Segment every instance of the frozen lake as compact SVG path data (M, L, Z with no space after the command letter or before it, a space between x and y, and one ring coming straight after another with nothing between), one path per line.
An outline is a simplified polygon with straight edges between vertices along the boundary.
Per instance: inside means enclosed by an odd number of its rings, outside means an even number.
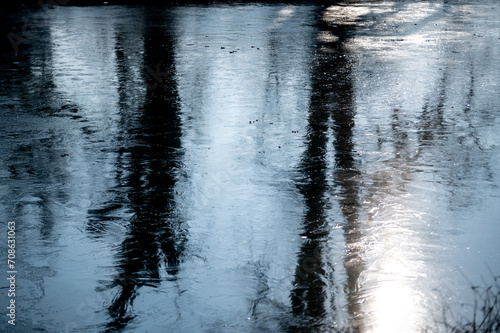
M2 53L0 65L0 213L2 226L16 222L16 327L10 326L4 313L0 328L14 332L272 332L445 332L473 320L475 297L480 308L487 287L498 298L500 269L500 3L493 1L374 2L331 5L254 4L168 7L112 6L93 7L47 6L4 14L12 44ZM7 270L3 264L0 305L8 307ZM7 226L0 246L7 262Z

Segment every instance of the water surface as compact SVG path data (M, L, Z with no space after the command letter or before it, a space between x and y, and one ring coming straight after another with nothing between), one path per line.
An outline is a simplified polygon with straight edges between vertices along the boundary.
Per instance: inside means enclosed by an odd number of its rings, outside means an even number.
M446 331L440 321L454 325L458 318L471 319L474 299L471 285L487 287L499 273L500 197L499 39L500 7L494 2L443 2L360 3L327 6L305 5L237 5L158 7L47 7L10 14L14 33L24 39L2 54L0 108L0 213L5 223L10 219L17 222L17 332L393 332ZM5 305L6 286L1 288Z

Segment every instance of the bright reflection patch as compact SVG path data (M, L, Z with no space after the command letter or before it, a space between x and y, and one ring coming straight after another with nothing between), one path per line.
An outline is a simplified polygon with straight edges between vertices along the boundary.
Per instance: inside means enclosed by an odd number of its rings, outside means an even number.
M389 332L412 332L412 328L415 324L416 318L416 311L415 304L417 303L414 299L414 292L410 286L406 285L404 280L393 280L383 282L378 286L374 293L374 300L373 311L375 322L375 327L374 332L386 333ZM395 275L401 274L401 272L394 271Z

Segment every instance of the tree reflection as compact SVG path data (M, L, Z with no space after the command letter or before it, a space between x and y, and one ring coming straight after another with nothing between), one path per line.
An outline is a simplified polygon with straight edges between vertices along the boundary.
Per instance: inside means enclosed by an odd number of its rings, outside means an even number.
M143 106L138 109L129 108L126 113L122 111L124 133L121 139L125 144L119 152L117 176L117 182L122 190L126 190L126 198L122 202L107 202L101 215L99 211L89 212L93 220L105 217L108 210L127 205L132 214L127 227L128 233L118 249L118 274L113 285L120 290L107 309L112 319L108 324L108 332L125 327L134 317L131 307L140 287L157 287L161 281L161 269L165 268L170 279L175 279L179 268L185 236L180 218L176 213L175 196L175 187L181 155L179 147L181 134L176 84L173 78L174 56L173 49L174 41L168 25L157 25L158 22L169 22L169 18L148 8L145 14L144 47L144 78L146 93ZM116 41L116 52L121 108L134 103L127 103L127 83L123 80L130 77L129 68L126 64L127 50L118 34ZM148 74L147 68L161 69L161 79ZM138 116L133 114L139 110Z
M41 43L34 45L23 45L17 54L9 50L1 55L2 61L5 65L12 66L16 71L4 71L0 77L3 93L0 102L7 126L3 128L2 134L10 133L4 137L6 141L1 143L10 180L9 193L5 198L7 202L15 198L19 201L12 204L15 215L27 220L32 225L40 225L40 234L43 239L51 239L54 232L54 226L60 217L54 204L63 205L67 203L69 195L68 186L70 175L67 169L67 160L70 150L60 143L68 134L65 129L46 130L47 119L56 116L68 109L74 109L74 105L67 104L55 89L53 67L53 49L50 43ZM41 31L38 36L42 40L52 40L51 31Z
M335 318L324 318L333 306L333 300L328 298L329 277L326 270L332 270L326 257L326 248L331 229L328 224L327 213L330 206L328 195L338 191L340 195L340 202L345 220L344 225L347 250L345 265L348 277L348 290L349 312L353 318L357 312L357 279L364 266L359 258L359 251L356 247L360 237L358 222L358 202L357 173L353 152L353 141L354 113L352 81L348 50L343 46L352 32L353 26L349 24L330 24L322 19L318 36L330 36L331 38L320 39L311 75L312 81L312 90L306 148L301 163L302 181L299 185L300 191L304 197L307 209L303 224L304 230L302 235L304 242L299 253L294 285L291 295L293 311L298 317L305 317L307 321L302 328L292 327L292 331L333 324ZM333 161L329 161L330 150L329 143L333 144ZM328 174L333 175L333 185L330 179ZM325 11L320 14L324 20Z

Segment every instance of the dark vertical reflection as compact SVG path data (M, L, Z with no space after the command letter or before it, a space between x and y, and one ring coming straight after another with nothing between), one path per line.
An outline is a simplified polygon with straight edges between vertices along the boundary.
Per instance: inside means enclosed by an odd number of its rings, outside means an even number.
M12 213L25 219L32 225L40 225L40 234L43 239L50 239L58 217L54 210L54 203L64 204L69 198L65 184L69 176L66 166L68 150L60 145L62 133L59 129L47 131L44 126L48 118L54 116L66 108L70 108L55 91L54 76L52 71L53 51L50 43L34 42L20 46L17 53L8 50L0 56L0 67L11 68L11 71L2 71L0 82L2 89L0 96L0 107L2 111L3 125L9 124L9 127L0 127L4 141L0 147L4 156L11 183L8 200L17 200L13 205ZM52 41L51 32L47 29L39 32L39 40ZM26 20L32 19L31 13ZM14 16L16 22L20 17Z
M301 328L293 326L292 331L308 331L312 328L322 330L325 324L332 325L334 318L325 318L333 304L332 299L328 305L327 291L328 277L326 271L329 264L326 254L326 246L331 228L328 224L327 213L330 206L328 196L333 192L340 193L340 203L345 220L344 227L348 252L345 258L345 265L348 277L347 289L350 315L354 318L358 311L356 299L357 295L357 280L363 266L357 246L361 235L359 230L357 209L358 205L357 172L353 155L353 134L354 120L353 87L348 51L344 46L352 32L352 25L327 22L326 11L320 14L321 18L318 36L328 37L319 40L311 73L312 87L305 151L301 163L302 181L299 185L300 192L304 196L307 209L303 224L304 231L302 235L304 242L299 253L294 285L291 296L294 315L305 318L307 322ZM331 150L329 144L333 144L333 161L328 160ZM329 176L333 176L333 189Z
M331 83L335 92L333 95L336 101L335 109L332 113L335 156L335 169L333 174L335 187L334 191L339 192L339 202L342 213L345 219L343 227L346 244L346 253L344 259L344 265L347 275L347 284L344 290L347 294L348 308L351 328L356 332L361 331L359 292L359 285L358 280L361 273L364 269L362 254L363 250L361 242L362 235L359 217L359 172L356 166L354 156L354 146L353 133L355 112L351 68L348 51L344 49L342 43L349 35L349 26L338 26L342 29L338 33L340 37L338 49L340 52L337 57L337 73L341 79Z
M112 319L108 325L108 332L125 327L134 316L131 308L138 289L143 286L156 287L160 284L161 269L165 268L170 279L174 279L178 271L184 240L184 234L179 216L175 212L174 188L178 172L180 156L180 138L181 134L176 83L173 78L174 56L174 42L169 25L170 18L162 13L157 13L152 9L148 9L145 15L144 48L145 83L147 90L143 107L138 110L137 121L124 121L126 129L123 140L132 144L125 144L119 153L119 167L124 171L117 171L117 176L125 178L118 181L125 190L132 215L128 227L128 233L119 248L118 257L118 275L116 279L119 290L108 309ZM120 37L118 37L116 48L117 62L125 59ZM118 65L118 73L119 77L127 77L126 67ZM124 105L125 92L121 91L120 104ZM119 80L119 87L124 88L125 84ZM113 202L106 205L113 208ZM132 115L122 115L127 118ZM151 68L156 75L152 75Z

